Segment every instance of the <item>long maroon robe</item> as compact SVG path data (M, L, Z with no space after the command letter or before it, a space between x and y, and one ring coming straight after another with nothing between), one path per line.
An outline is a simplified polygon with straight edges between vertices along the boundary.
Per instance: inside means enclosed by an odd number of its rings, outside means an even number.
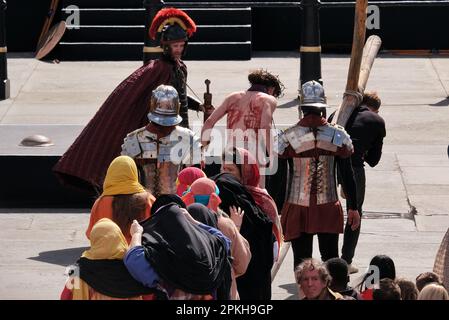
M168 60L160 59L151 61L135 71L119 85L114 90L67 151L63 155L53 169L62 184L88 191L101 190L103 181L108 167L111 161L120 154L123 141L127 134L148 124L148 115L152 91L161 84L170 84L173 66Z

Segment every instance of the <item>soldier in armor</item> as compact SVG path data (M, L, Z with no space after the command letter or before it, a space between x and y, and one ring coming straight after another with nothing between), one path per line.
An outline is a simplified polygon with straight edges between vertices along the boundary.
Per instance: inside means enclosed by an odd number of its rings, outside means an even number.
M323 87L317 81L310 81L303 84L300 107L304 117L295 125L287 129L279 135L275 146L279 155L285 158L293 158L293 175L291 179L287 200L282 211L281 222L285 241L291 241L294 257L294 268L305 259L312 257L313 241L313 235L317 234L322 261L338 256L338 235L343 232L343 211L337 195L335 170L337 166L346 182L348 202L348 223L352 229L356 229L361 221L357 210L356 189L350 159L353 149L350 137L341 126L329 124L325 119L326 101Z
M163 194L175 194L177 189L176 185L176 181L178 174L184 167L201 163L201 146L200 139L189 129L179 126L182 121L179 111L180 105L178 93L173 86L161 85L152 92L150 112L148 114L149 124L128 134L124 140L122 147L122 155L126 155L134 158L139 169L141 182L151 193L157 197Z
M172 8L167 8L159 11L153 20L149 31L152 38L160 41L163 52L161 59L151 60L135 71L114 90L72 145L65 153L53 169L63 184L96 193L101 193L102 184L108 167L111 161L120 154L123 137L127 134L147 124L147 117L152 91L161 84L171 85L178 91L180 104L181 126L188 127L187 107L188 103L186 88L187 69L181 58L185 51L188 39L197 30L194 22L184 11ZM189 98L192 108L196 110L201 107Z

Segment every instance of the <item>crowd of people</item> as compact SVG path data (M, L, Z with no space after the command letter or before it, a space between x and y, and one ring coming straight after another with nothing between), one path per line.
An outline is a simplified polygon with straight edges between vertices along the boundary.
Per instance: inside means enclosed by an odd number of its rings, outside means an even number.
M233 300L238 299L271 299L271 269L282 242L281 230L277 229L279 219L276 211L270 212L271 218L260 208L271 207L266 204L260 207L257 203L272 201L267 193L258 187L258 170L238 165L239 176L226 171L210 179L197 167L188 167L180 171L177 188L179 194L164 194L154 198L139 181L137 165L130 156L119 156L110 163L104 183L104 191L92 207L89 224L86 235L92 245L78 261L62 294L62 299L192 299L196 300L211 299ZM249 156L245 151L236 149L235 153ZM250 172L255 176L247 176Z
M325 262L321 262L314 259L307 259L296 268L295 275L301 297L306 300L449 300L448 290L443 286L441 278L435 272L425 272L418 275L415 281L411 281L407 279L396 276L396 271L394 262L389 256L383 255L376 255L370 262L369 267L353 288L349 283L349 270L347 262L341 258L333 258Z
M383 139L386 134L384 121L378 114L380 100L375 93L366 93L344 129L326 118L327 102L322 84L310 80L301 87L300 120L290 127L271 136L273 116L284 86L278 77L262 69L252 71L248 77L250 88L229 95L206 120L200 138L189 127L188 115L189 101L186 91L187 68L181 59L189 38L196 29L195 23L181 10L167 8L160 11L153 20L149 34L161 43L163 58L151 61L137 70L118 86L53 169L63 183L77 188L96 192L98 196L91 210L89 225L85 233L91 244L70 271L70 276L61 295L61 299L216 300L271 300L272 267L279 263L284 242L291 242L294 259L294 273L301 299L341 300L448 299L442 283L447 277L428 272L417 277L416 283L403 279L397 279L393 261L387 256L374 256L366 273L355 288L349 286L349 274L358 271L352 263L359 235L365 189L364 163L374 166L380 161ZM227 114L227 143L222 155L220 172L213 172L204 156L204 149L210 144L214 125ZM272 179L265 174L276 159L288 159L290 166L289 175ZM266 191L281 188L279 181L287 187L281 207ZM312 259L313 235L318 236L322 262ZM342 185L347 207L346 222L337 191L338 182ZM341 259L338 248L338 237L344 231L344 242Z

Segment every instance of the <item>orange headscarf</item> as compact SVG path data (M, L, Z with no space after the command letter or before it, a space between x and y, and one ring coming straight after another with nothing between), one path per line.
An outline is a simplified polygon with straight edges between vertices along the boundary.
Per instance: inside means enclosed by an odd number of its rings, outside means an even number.
M219 191L214 181L206 177L197 180L193 183L187 192L182 199L187 206L194 203L202 203L215 212L218 212L218 207L222 200L219 197Z

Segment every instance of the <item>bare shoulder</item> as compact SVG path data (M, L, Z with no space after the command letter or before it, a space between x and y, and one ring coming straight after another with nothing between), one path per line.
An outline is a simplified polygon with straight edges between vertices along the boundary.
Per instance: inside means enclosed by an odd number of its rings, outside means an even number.
M233 92L229 94L226 98L226 100L235 100L240 99L245 95L245 91L235 91L237 92Z
M270 105L274 106L278 103L277 102L276 98L271 95L268 94L263 92L258 92L257 97L258 100L265 103L269 103Z

